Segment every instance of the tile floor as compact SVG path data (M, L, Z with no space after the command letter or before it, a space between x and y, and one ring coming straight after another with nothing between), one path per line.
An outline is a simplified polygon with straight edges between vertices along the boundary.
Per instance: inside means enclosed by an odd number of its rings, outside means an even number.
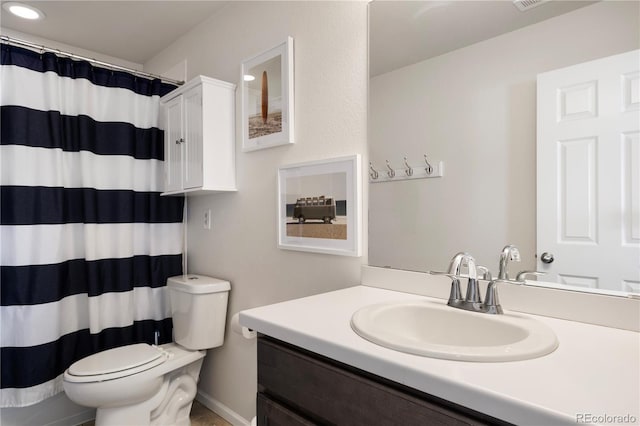
M191 412L190 417L192 426L231 426L231 424L221 417L197 401L194 401Z
M205 406L197 401L194 401L192 407L190 418L192 426L231 426L231 424L215 413L210 410ZM95 426L94 420L83 424L79 426Z

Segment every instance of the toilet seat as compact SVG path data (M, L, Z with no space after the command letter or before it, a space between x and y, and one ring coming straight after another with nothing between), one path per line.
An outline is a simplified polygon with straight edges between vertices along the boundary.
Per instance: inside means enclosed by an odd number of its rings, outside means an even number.
M65 381L80 383L87 382L97 382L116 379L132 375L147 370L162 364L170 358L171 354L159 347L144 343L119 347L97 353L82 359L72 364L64 374Z

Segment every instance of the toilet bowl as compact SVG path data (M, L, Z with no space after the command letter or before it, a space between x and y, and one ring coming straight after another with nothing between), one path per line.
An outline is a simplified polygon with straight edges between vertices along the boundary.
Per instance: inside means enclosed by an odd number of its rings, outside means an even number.
M219 346L223 344L228 294L231 285L226 281L195 275L168 278L167 282L174 325L174 336L175 342L158 346L142 343L119 347L91 355L72 364L63 374L63 385L68 397L77 404L96 408L96 426L190 425L189 414L193 400L196 394L199 375L205 353L203 349Z

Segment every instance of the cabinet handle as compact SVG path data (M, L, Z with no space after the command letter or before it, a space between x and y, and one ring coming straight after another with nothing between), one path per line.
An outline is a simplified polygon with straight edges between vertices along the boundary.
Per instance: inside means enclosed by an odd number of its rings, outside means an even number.
M183 138L179 138L181 139L175 141L176 144L184 143L184 139Z

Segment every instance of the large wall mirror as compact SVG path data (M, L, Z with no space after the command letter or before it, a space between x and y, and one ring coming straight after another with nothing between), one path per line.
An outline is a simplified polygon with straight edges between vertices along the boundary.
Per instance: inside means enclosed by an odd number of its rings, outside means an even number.
M370 104L369 131L370 159L373 169L385 173L387 160L393 168L404 168L404 157L412 168L424 166L424 154L434 162L443 161L443 177L431 179L397 179L369 184L369 265L417 271L444 270L455 253L466 250L497 276L498 258L503 246L514 243L520 250L521 262L510 266L511 275L528 269L547 273L537 280L565 288L621 294L640 291L640 20L639 1L542 1L530 8L511 1L375 1L370 4Z

